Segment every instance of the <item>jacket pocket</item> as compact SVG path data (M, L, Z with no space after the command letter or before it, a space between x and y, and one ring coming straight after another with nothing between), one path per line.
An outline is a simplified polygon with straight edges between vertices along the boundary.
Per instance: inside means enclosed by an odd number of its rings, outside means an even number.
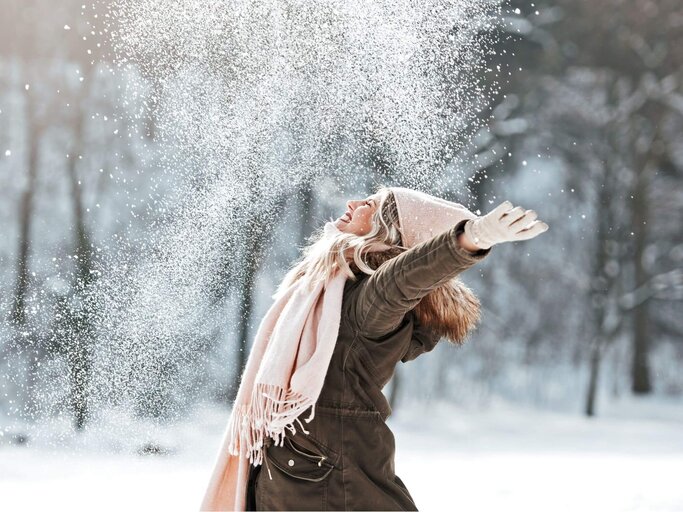
M268 461L279 470L292 478L314 482L319 482L325 479L335 467L330 459L330 455L322 450L318 446L314 449L308 447L304 447L285 436L282 446L270 445L265 452Z

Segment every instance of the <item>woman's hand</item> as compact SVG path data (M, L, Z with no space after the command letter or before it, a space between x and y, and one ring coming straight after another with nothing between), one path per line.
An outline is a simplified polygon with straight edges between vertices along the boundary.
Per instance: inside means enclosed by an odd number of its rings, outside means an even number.
M480 249L487 249L497 243L527 240L533 238L549 229L549 226L545 222L538 220L536 212L532 210L526 210L518 206L513 208L511 201L505 201L483 217L469 220L465 225L464 233L472 244Z

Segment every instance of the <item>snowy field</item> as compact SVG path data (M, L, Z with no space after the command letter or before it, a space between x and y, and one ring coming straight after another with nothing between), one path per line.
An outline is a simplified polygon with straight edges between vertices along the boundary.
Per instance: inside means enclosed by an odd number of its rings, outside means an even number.
M397 439L397 473L406 483L421 510L486 511L683 511L683 407L680 401L631 400L603 407L599 418L591 420L567 413L553 413L498 404L486 410L440 406L437 411L401 410L389 420ZM131 428L127 436L119 437L86 432L78 441L69 437L57 440L57 433L36 432L33 444L24 447L0 445L0 511L27 510L138 510L197 511L228 413L214 408L204 408L190 421L156 432ZM136 455L136 449L150 439L170 450L166 455ZM432 424L424 425L425 416ZM5 428L5 442L10 430Z

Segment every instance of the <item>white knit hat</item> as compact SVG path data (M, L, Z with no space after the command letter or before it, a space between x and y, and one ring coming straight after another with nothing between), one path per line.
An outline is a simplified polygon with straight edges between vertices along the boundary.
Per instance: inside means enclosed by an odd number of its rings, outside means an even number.
M403 246L408 248L427 240L451 228L460 221L464 219L474 219L478 216L461 204L445 200L426 193L402 187L390 187L396 202L398 213Z

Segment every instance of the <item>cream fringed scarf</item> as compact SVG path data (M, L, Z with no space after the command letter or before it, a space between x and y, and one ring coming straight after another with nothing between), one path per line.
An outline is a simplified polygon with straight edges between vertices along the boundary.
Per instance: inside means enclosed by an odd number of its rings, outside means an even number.
M346 276L338 272L325 283L318 283L311 291L301 279L279 295L262 320L257 331L218 456L201 507L201 511L230 510L245 510L249 464L259 465L263 460L264 440L270 436L278 446L288 430L295 434L297 424L304 433L305 429L298 417L308 408L315 404L319 396L337 339L340 321L342 300ZM313 420L314 407L305 422ZM326 224L326 231L335 228Z

